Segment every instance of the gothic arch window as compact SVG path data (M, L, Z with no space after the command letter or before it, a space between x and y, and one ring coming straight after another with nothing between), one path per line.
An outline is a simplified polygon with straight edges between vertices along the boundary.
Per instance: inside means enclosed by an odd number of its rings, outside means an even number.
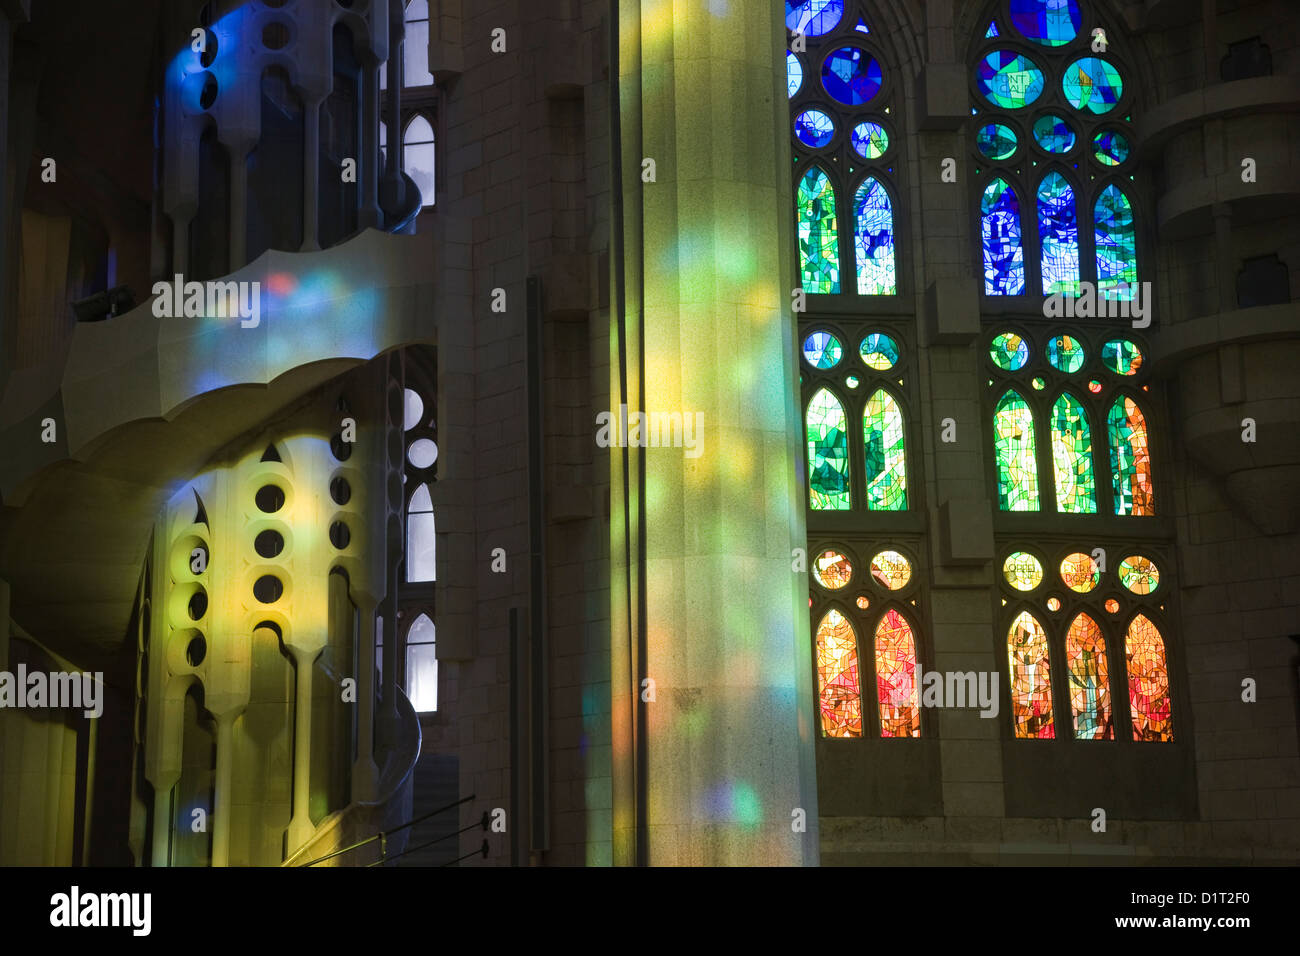
M433 86L435 80L429 69L428 53L430 32L429 27L430 18L428 0L407 0L405 11L405 39L403 45L403 90ZM387 90L387 72L384 68L380 73L380 90Z
M403 137L403 168L420 190L424 209L434 206L436 185L435 170L436 152L433 127L428 118L418 112L411 115L404 128ZM386 161L387 139L388 134L387 125L381 120L379 134L381 165Z
M428 614L422 612L415 617L406 631L406 692L416 712L421 713L436 711L438 702L438 664L436 654L435 626Z
M875 296L898 295L897 190L897 86L871 30L864 5L854 0L786 0L786 24L792 35L787 54L787 90L790 101L793 139L796 230L801 287L809 294Z
M402 474L406 503L403 527L405 533L402 584L398 587L399 607L399 634L402 640L398 647L401 680L417 712L426 713L438 710L438 667L435 636L435 605L437 566L436 530L433 488L436 484L438 452L435 404L435 353L430 349L410 348L403 352L404 386L400 406L400 421L405 451ZM391 413L396 420L399 408L393 407Z
M1133 141L1131 71L1114 50L1093 50L1093 30L1106 29L1088 0L997 0L982 37L974 47L971 80L973 146L983 286L985 296L1080 295L1083 283L1095 283L1096 294L1104 299L1131 300L1138 277L1137 222L1131 198Z

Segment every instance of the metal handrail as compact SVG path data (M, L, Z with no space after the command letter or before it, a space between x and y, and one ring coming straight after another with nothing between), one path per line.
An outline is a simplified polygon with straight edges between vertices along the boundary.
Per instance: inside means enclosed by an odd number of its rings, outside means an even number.
M388 836L475 799L477 795L470 795L453 803L408 821L400 825L380 832L373 836L300 865L304 867L308 867L367 845L378 840L381 846L381 861L386 858L386 845Z

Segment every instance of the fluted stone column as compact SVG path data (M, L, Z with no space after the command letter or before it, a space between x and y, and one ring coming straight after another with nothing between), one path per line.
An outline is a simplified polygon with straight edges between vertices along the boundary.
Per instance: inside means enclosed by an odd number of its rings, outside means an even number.
M650 412L677 413L702 427L698 457L681 447L612 448L612 690L614 749L614 858L619 864L814 865L818 860L813 738L813 685L806 577L792 572L792 549L805 547L792 287L796 284L784 67L784 28L780 5L694 0L622 0L617 10L618 137L621 195L616 193L611 402ZM653 159L655 182L643 182L643 159Z

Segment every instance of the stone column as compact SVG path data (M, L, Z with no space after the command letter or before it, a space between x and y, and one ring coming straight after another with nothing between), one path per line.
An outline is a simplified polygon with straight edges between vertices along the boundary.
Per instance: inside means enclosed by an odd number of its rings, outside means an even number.
M806 577L792 572L792 549L805 547L795 340L790 296L795 280L783 17L777 4L620 0L617 25L618 110L615 146L622 193L616 189L611 401L636 412L679 413L697 447L612 448L611 562L614 771L614 859L620 863L731 865L815 864L818 859L813 737L813 680ZM643 159L654 160L654 182L643 182ZM807 829L795 833L795 810L802 810Z

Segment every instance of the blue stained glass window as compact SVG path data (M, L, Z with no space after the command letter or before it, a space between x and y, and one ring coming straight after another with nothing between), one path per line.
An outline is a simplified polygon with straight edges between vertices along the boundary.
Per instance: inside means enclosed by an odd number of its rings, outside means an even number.
M1038 118L1033 125L1033 133L1035 140L1042 149L1048 152L1062 154L1069 152L1075 144L1075 133L1067 121L1058 116L1047 114Z
M791 51L786 51L788 97L793 98L801 87L803 78L803 68L799 57Z
M1077 294L1079 287L1079 258L1078 227L1074 192L1061 173L1051 172L1044 177L1038 191L1038 217L1043 287L1044 295L1059 292Z
M984 126L977 133L977 146L981 153L990 160L1001 161L1010 158L1016 151L1018 147L1018 137L1014 130L1005 125L993 123Z
M885 129L878 124L869 122L858 123L852 133L852 141L854 150L865 159L873 160L882 157L889 147L889 138Z
M1068 102L1076 109L1089 111L1095 114L1104 114L1114 108L1123 95L1123 81L1117 69L1109 62L1093 57L1086 57L1073 61L1062 73L1062 88Z
M996 38L1000 36L996 23L992 20L989 24L985 34L985 38Z
M1101 163L1107 166L1118 166L1127 160L1130 154L1131 148L1127 138L1118 131L1106 130L1095 134L1093 141L1095 158Z
M1013 188L999 177L993 180L986 189L981 202L982 232L985 284L985 295L1020 295L1024 293L1025 274L1018 199Z
M797 2L785 1L787 27L793 32L812 37L824 35L834 29L841 20L844 10L844 0L804 0Z
M1080 10L1076 0L1010 0L1010 16L1013 27L1031 41L1046 46L1061 46L1070 42L1078 35L1081 22Z
M823 65L822 72L823 85L828 93L839 102L851 106L858 106L869 102L879 91L883 83L883 73L880 65L870 54L858 47L843 47L829 55Z
M1013 50L995 50L982 59L977 69L977 82L982 95L995 107L1007 109L1018 109L1030 105L1038 99L1044 88L1044 73L1031 60Z
M1109 299L1132 300L1137 279L1136 252L1136 236L1132 207L1120 188L1112 184L1103 190L1094 207L1095 239L1099 294Z
M803 144L812 148L821 148L826 146L834 139L835 133L834 123L830 116L819 110L812 109L801 112L795 121L795 132L797 137Z
M864 295L893 295L897 292L894 247L894 228L891 203L888 192L876 178L868 177L859 188L854 200L855 241L858 281L858 293Z
M854 29L858 32L869 34L870 30L863 19L859 18L858 22Z
M833 335L823 331L811 333L805 340L803 346L804 359L813 367L820 370L832 369L840 361L843 351L842 347L838 339Z

